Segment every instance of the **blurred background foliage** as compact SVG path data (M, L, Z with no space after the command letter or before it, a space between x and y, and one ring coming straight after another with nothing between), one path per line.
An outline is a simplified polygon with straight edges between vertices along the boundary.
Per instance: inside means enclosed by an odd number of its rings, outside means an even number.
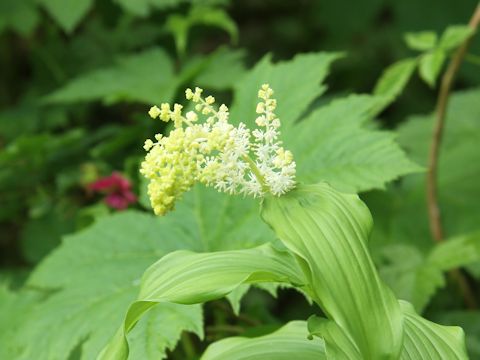
M211 91L224 101L231 101L233 88L246 71L269 52L275 60L289 59L300 52L341 51L345 57L336 62L328 80L329 94L319 101L353 92L370 93L384 68L396 61L416 54L404 44L403 36L407 32L430 30L440 33L450 24L465 24L477 2L473 0L453 1L447 0L362 0L233 1L223 0L81 0L66 2L59 0L0 0L0 280L6 279L12 288L21 284L35 265L58 246L63 236L78 231L114 211L106 206L100 195L90 191L87 185L118 170L131 181L135 193L141 195L142 183L138 174L138 164L143 155L143 140L160 129L145 115L151 104L181 99L185 86L199 85ZM389 187L389 192L373 191L363 195L371 208L377 225L373 238L376 257L385 277L398 293L412 297L416 287L430 284L425 294L420 294L415 304L424 309L437 286L442 286L442 272L450 268L433 266L428 255L431 246L423 194L423 175L415 175ZM472 90L454 98L449 118L463 118L456 126L449 125L445 147L452 149L443 160L443 166L452 170L440 179L449 237L478 231L479 208L473 199L478 199L479 189L472 179L479 179L480 169L474 166L465 174L464 163L478 162L479 120L478 91ZM398 141L418 164L424 165L431 120L429 116L409 117L417 113L431 113L437 93L414 76L399 100L380 114L376 127L398 130ZM307 305L292 308L287 305L304 301L297 293L281 291L277 303L255 290L245 300L246 324L270 328L271 324L308 314ZM462 309L460 296L441 297L441 292L427 310L433 318L464 324L468 328L479 327L462 311L444 312L449 307ZM225 325L233 315L226 310L224 302L217 302L206 312L210 340L226 334L244 333L241 326ZM467 61L462 67L456 85L457 90L468 89L480 82L479 66ZM469 337L469 347L480 354L480 338ZM471 282L480 274L478 267L471 266ZM472 45L471 53L480 53L478 37ZM451 197L447 192L455 185L461 194ZM141 209L144 198L132 208ZM399 263L398 257L409 261Z

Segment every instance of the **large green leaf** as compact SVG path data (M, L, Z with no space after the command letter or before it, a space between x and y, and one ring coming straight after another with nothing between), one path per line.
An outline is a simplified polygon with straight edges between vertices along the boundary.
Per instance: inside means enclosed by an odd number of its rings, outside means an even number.
M20 334L26 347L25 359L35 353L36 359L66 359L73 348L81 343L82 359L92 359L114 333L122 319L122 315L137 293L141 275L147 267L164 255L179 249L190 249L198 251L247 248L274 239L272 232L258 218L256 201L220 195L213 190L199 187L192 190L178 206L176 211L162 218L131 211L102 219L86 230L71 236L37 268L28 282L29 286L46 291L58 290L38 306ZM156 359L163 357L167 348L173 348L182 330L192 330L201 336L201 309L198 305L190 306L169 304L165 307L159 306L152 310L132 333L132 354L142 354L137 358ZM165 323L172 324L168 330L158 330ZM48 333L43 332L45 328L51 329Z
M290 61L272 64L269 57L265 57L235 88L235 96L230 118L234 121L241 121L253 128L256 115L257 92L262 83L269 83L275 92L274 96L278 103L277 114L282 121L282 137L286 147L293 152L298 168L298 180L310 182L328 181L335 187L350 191L362 191L374 188L383 188L385 183L405 174L418 171L419 167L409 161L395 142L391 134L367 129L366 124L372 117L387 95L382 93L380 97L360 96L355 95L336 100L313 111L302 119L314 100L325 90L325 86L320 84L326 76L331 63L338 58L339 54L319 53L299 55ZM415 62L408 66L413 71Z
M308 320L308 328L311 336L316 336L324 340L325 344L325 353L328 359L357 359L362 358L358 348L352 338L340 327L334 321L312 315Z
M306 282L297 264L291 254L285 250L280 250L270 244L266 244L259 247L245 250L238 250L207 253L195 253L187 251L176 251L165 256L149 268L143 276L140 292L137 299L129 308L124 322L114 337L104 349L100 355L100 359L128 359L129 349L125 336L145 313L156 304L166 302L170 303L189 304L201 303L223 297L244 283L283 282L305 287Z
M244 63L245 52L241 50L233 50L226 48L221 48L207 57L203 56L195 59L186 65L182 71L182 77L193 71L185 68L194 68L198 73L193 82L197 85L203 88L219 90L232 89L237 82L244 76L246 71ZM191 81L187 76L187 81Z
M36 302L42 298L30 292L14 292L2 281L0 284L0 324L2 324L2 330L0 333L0 359L16 359L20 356L22 349L20 340L17 335L19 330L22 325L28 318L31 311Z
M434 247L426 256L414 246L398 244L388 246L382 249L383 260L380 264L380 273L382 277L399 298L411 302L417 311L422 312L438 288L445 286L444 272L462 266L468 265L480 260L480 233L469 234L450 239Z
M329 318L335 322L343 332L353 340L360 354L366 359L387 358L398 358L402 344L403 320L398 303L390 290L381 282L368 252L367 241L372 225L372 218L367 208L356 195L350 195L339 193L326 184L301 186L281 197L269 197L264 200L261 213L264 220L271 226L282 241L296 256L312 288L312 297L322 308Z
M312 101L325 91L326 87L321 84L326 77L331 63L341 56L336 53L313 53L298 55L291 60L274 64L271 61L271 56L266 56L240 81L235 86L234 102L231 111L230 120L237 122L243 122L252 129L255 125L256 105L259 100L257 96L258 90L262 84L268 83L275 92L274 96L278 103L277 114L282 121L282 128L287 127L295 122L308 108Z
M22 358L51 359L67 359L70 353L77 345L81 344L83 360L93 358L116 328L116 322L121 320L122 311L133 299L137 291L140 277L145 268L163 254L188 245L184 237L176 236L171 229L156 218L152 216L134 212L128 212L120 215L104 218L89 229L68 237L60 247L37 268L28 282L28 286L45 291L57 290L34 309L18 335L24 340L25 349ZM192 329L191 323L201 321L200 308L195 311L176 309L181 316L176 317L177 326ZM162 334L162 341L170 346L176 342L182 329ZM141 335L142 341L147 343L158 340L159 334L154 334L147 327ZM163 317L166 322L170 317L169 313L150 313L150 317ZM165 347L158 347L154 358L159 358L164 355ZM45 332L45 327L51 330ZM167 232L162 236L158 235Z
M307 339L308 332L306 323L302 321L292 321L273 333L263 336L255 338L249 338L237 337L221 340L210 345L200 359L202 360L289 360L299 358L303 360L320 360L325 359L324 347L322 342L317 340L313 341Z
M480 136L480 105L478 101L480 89L453 93L449 103L440 153L438 172L439 201L445 236L450 237L478 231L480 222L480 204L477 200L480 196L480 187L477 182L480 177L480 165L478 147ZM373 194L367 202L372 210L377 224L375 231L382 240L377 243L402 243L411 244L426 252L433 245L428 224L425 191L425 175L407 175L398 186L392 186L387 193ZM398 140L412 159L422 165L427 165L428 151L433 129L434 116L413 116L398 129ZM385 217L387 205L391 204L391 212Z
M336 188L347 191L363 191L375 188L383 188L387 182L405 174L419 171L420 167L410 161L396 143L392 134L388 132L368 129L366 125L378 103L378 99L365 95L353 95L342 99L338 99L316 110L295 126L288 127L283 131L285 146L294 153L298 169L298 178L302 181L312 182L326 181Z
M153 48L138 54L125 57L118 59L116 63L110 67L97 70L80 76L72 80L63 87L46 96L45 101L52 103L65 103L100 100L109 103L122 101L139 102L150 104L171 100L176 90L177 84L174 74L172 61L164 51L158 48Z
M401 300L400 302L405 319L405 333L403 349L400 358L402 360L416 360L420 359L439 360L449 359L454 360L464 360L468 359L466 352L464 334L462 329L458 327L438 325L423 318L416 314L412 305Z
M466 343L468 352L471 359L475 359L480 358L480 311L464 310L457 310L455 311L451 311L435 314L435 321L448 325L451 324L460 325L466 333Z

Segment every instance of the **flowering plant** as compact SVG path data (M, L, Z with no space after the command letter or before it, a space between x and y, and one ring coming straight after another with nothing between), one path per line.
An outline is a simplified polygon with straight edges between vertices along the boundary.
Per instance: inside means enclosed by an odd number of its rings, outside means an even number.
M160 110L156 105L150 109L149 114L152 118L159 118L165 122L174 121L174 128L166 138L159 134L155 135L156 143L147 138L144 147L148 153L141 167L141 173L149 179L148 192L154 212L158 215L162 215L173 208L175 201L197 181L225 193L251 195L255 197L263 196L268 193L278 196L287 192L295 186L295 164L292 153L281 146L280 135L280 120L275 116L276 100L271 98L273 90L265 83L257 94L260 99L256 109L257 114L256 123L259 128L251 131L241 122L237 127L228 122L229 114L228 107L223 103L217 111L213 106L215 99L211 96L202 99L202 88L186 89L186 98L196 104L195 111L189 111L183 117L181 105L175 104L172 111L169 103L162 104ZM197 123L201 116L207 117L205 122Z
M296 184L293 154L282 147L279 138L280 120L273 114L277 103L272 97L273 91L268 85L263 85L258 94L261 100L256 109L258 116L255 122L261 129L249 130L242 122L236 127L228 123L228 108L222 104L218 110L213 109L214 97L202 99L202 89L186 90L186 98L196 103L195 110L182 115L182 106L175 104L172 111L168 104L150 108L150 117L174 122L174 130L166 137L155 135L156 142L147 139L144 147L148 152L140 170L150 181L148 190L155 213L161 215L172 209L175 201L197 181L223 192L261 197L261 217L273 230L282 243L282 247L269 243L250 249L208 253L174 252L162 258L145 272L137 300L130 306L123 324L100 355L99 359L127 359L129 352L127 336L144 313L159 303L196 304L224 296L244 285L268 282L277 283L298 288L322 309L326 317L311 316L307 323L290 323L276 333L266 336L267 342L280 338L285 331L290 337L270 353L272 359L295 355L303 358L352 359L419 359L430 354L434 347L440 356L431 358L466 359L463 330L456 327L447 327L432 323L418 315L410 303L398 299L380 278L367 248L367 241L372 225L371 214L358 196L339 192L325 183L310 185ZM234 346L227 340L212 344L200 359L211 360L238 358L238 353L247 349L253 359L265 350L265 345L249 339L237 339ZM197 123L200 114L208 117L204 123ZM315 342L310 341L315 337L320 338Z

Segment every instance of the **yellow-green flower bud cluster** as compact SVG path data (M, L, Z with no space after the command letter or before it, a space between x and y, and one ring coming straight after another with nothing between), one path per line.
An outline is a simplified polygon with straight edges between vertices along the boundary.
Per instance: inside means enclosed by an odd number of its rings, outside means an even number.
M261 100L256 109L259 116L256 120L257 125L263 129L257 129L252 132L242 123L235 127L228 122L229 112L228 107L223 104L217 109L212 106L216 101L213 96L202 97L203 90L199 88L187 89L185 93L187 99L195 103L195 110L182 114L183 106L174 103L173 109L166 103L150 108L149 115L153 118L158 118L164 122L173 121L174 127L167 138L158 133L154 141L150 139L145 140L144 148L148 152L141 166L141 173L150 180L148 190L152 206L156 214L163 215L174 207L175 202L184 192L189 190L196 182L201 182L220 191L235 194L261 196L268 192L278 196L295 187L295 164L291 152L282 148L278 139L280 122L274 113L276 102L272 97L274 91L267 85L263 85L258 94ZM205 122L196 124L200 116L205 116Z

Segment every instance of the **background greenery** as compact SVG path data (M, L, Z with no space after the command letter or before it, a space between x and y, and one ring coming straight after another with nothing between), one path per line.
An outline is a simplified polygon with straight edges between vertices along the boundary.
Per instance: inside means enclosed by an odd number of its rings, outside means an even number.
M466 61L460 72L448 116L439 174L440 198L448 238L454 239L442 248L434 247L429 233L424 196L424 176L414 163L425 166L436 91L414 76L396 102L380 113L375 121L358 109L372 110L370 99L348 93L371 93L384 68L398 60L418 55L404 44L403 33L425 30L442 32L448 25L466 23L477 2L473 1L424 0L386 1L284 1L78 0L67 5L57 0L0 0L0 320L8 328L0 334L0 358L27 357L33 350L41 358L92 358L120 322L126 305L135 297L141 272L161 256L176 249L203 251L226 250L250 247L274 238L269 229L258 220L256 202L230 198L197 188L180 203L175 215L161 220L151 216L138 172L144 139L163 129L145 115L152 103L181 101L184 87L200 85L224 102L235 101L232 116L249 118L248 97L255 93L254 75L267 73L281 103L295 100L299 108L283 114L282 119L292 118L285 140L299 155L297 161L313 165L302 170L306 179L322 178L350 191L360 191L373 213L375 224L371 247L382 275L399 297L411 301L428 319L464 326L471 357L480 356L480 312L465 307L456 285L444 277L444 271L468 264L466 277L478 298L479 261L479 157L480 118L478 65ZM239 318L225 301L215 301L204 308L175 306L153 310L132 335L132 358L157 358L181 339L171 358L196 358L209 342L229 335L262 335L288 320L303 319L312 312L303 296L291 290L278 290L277 300L260 289L251 289L243 300ZM120 214L106 206L101 196L88 191L87 184L118 170L130 179L141 200ZM324 135L314 158L300 159L307 134L314 117L327 119L335 112L337 122L315 122L315 130ZM314 88L327 74L327 61L320 54L291 59L298 53L319 51L342 52L344 56L334 62L327 80L328 92L318 99ZM355 174L350 168L363 162L351 155L361 148L369 162ZM392 154L394 167L375 160L373 155ZM184 329L205 337L205 343L191 335L180 335ZM478 37L472 44L471 53L480 53ZM308 113L303 128L292 123ZM393 141L394 136L413 162L408 160ZM237 311L239 293L229 298ZM345 167L334 173L331 169L339 162ZM365 140L347 147L352 138ZM211 203L223 204L217 213ZM416 171L388 185L392 179ZM162 323L176 324L166 331ZM39 348L25 351L34 342ZM45 329L58 329L46 335Z

